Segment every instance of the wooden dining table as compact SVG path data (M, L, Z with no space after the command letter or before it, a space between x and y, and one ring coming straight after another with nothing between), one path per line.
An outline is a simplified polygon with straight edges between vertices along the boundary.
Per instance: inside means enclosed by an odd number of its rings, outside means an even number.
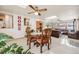
M30 34L32 35L32 37L37 40L39 37L40 39L40 37L42 34L42 32L34 32Z
M41 32L35 32L31 33L31 35L41 35L43 33Z
M42 32L33 32L31 33L32 39L36 39L34 40L36 41L41 38L42 34ZM34 46L35 44L37 48L38 45L37 42L34 42Z

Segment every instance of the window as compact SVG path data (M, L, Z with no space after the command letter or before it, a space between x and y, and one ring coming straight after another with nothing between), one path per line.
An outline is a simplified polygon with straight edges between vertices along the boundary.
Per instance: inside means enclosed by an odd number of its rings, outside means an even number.
M11 15L6 14L2 13L0 13L0 29L3 28L13 28L13 16Z
M72 32L75 31L74 28L74 24L75 23L72 22L68 23L68 30Z

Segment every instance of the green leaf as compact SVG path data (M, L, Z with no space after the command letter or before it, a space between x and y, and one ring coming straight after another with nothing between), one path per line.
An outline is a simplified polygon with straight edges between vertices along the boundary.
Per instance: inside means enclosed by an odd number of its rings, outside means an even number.
M0 48L6 45L7 44L3 41L1 41L0 44Z
M22 54L23 48L22 46L21 46L17 48L16 53L18 54Z

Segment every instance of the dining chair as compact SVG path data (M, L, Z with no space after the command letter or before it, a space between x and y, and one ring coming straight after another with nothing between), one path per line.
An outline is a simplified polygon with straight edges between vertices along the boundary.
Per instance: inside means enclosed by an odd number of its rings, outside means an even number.
M27 45L29 45L29 50L31 47L31 43L36 41L36 36L34 35L32 35L32 33L29 27L26 29L27 39Z
M46 44L48 48L49 51L50 47L51 38L51 34L52 30L49 28L43 30L41 35L37 38L36 42L39 44L40 48L40 53L42 53L42 47Z
M49 39L50 42L49 42L51 45L51 39L52 29L51 28L47 28L43 30L42 34Z

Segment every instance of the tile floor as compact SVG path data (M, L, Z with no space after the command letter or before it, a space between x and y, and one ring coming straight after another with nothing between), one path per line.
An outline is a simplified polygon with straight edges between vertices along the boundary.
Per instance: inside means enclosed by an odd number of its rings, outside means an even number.
M77 40L71 39L64 35L63 35L59 38L52 37L52 42L50 50L49 51L45 45L43 48L43 54L79 54L79 40ZM13 43L17 43L19 45L23 46L24 49L28 49L27 43L27 39L25 38L19 38L21 39L17 39L6 41L7 45L9 45ZM32 43L32 48L30 50L31 52L36 54L40 54L40 47L36 48L38 47L33 46L33 45ZM69 45L69 43L70 43L70 44Z

